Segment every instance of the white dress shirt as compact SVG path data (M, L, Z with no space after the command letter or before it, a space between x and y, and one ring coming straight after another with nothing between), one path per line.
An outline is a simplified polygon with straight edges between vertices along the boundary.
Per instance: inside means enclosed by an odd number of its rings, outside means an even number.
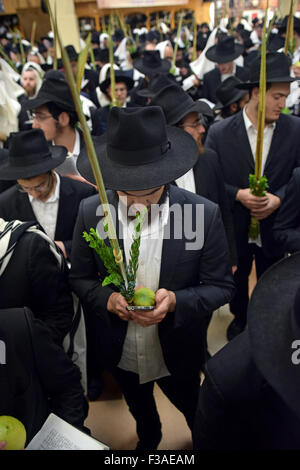
M195 194L196 192L195 181L193 168L192 168L185 174L176 180L176 183L178 187L189 191Z
M29 200L31 204L32 208L37 220L44 230L49 237L54 240L56 228L58 210L60 189L60 179L58 173L54 172L56 179L56 185L54 193L44 202L28 194Z
M269 152L276 124L275 122L267 125L264 129L263 146L262 155L261 176L263 176L266 162ZM243 117L253 157L255 163L256 153L257 133L257 129L250 120L246 112L246 105L243 110ZM248 243L256 243L259 247L262 247L260 234L257 239L250 239L249 237Z
M262 160L261 177L264 173L264 170L267 158L270 148L273 136L274 131L276 126L276 122L267 125L264 129L263 145ZM257 133L257 129L250 120L248 116L247 117L246 107L244 107L243 112L243 116L247 134L248 135L249 143L251 148L254 161L255 161L256 151Z
M141 384L161 378L170 375L164 360L158 334L158 325L152 325L147 327L143 327L129 320L127 332L123 347L122 355L118 367L135 373L139 375L139 381ZM159 284L164 228L168 220L169 210L169 199L167 198L166 202L160 206L161 212L148 224L146 219L142 227L140 249L139 263L136 280L136 286L142 285L151 289L155 292L158 288ZM119 202L118 213L119 219L123 226L124 242L124 250L127 263L129 259L129 253L132 241L132 236L136 222L134 219L128 223L127 214L127 209L122 201Z
M236 72L236 64L234 61L233 65L233 69L231 74L221 74L221 82L222 82L231 76L235 76Z

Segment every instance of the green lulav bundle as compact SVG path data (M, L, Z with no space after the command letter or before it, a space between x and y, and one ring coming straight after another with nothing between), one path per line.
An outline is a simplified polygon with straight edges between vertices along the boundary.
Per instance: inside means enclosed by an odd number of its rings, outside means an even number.
M259 178L254 174L250 174L249 177L249 185L251 192L254 196L263 197L266 195L266 190L269 186L267 177L265 175ZM258 220L253 217L251 217L250 225L249 227L248 234L251 239L256 239L258 236L260 231L259 228L259 224Z
M91 228L89 233L85 232L84 231L83 236L88 243L90 248L95 249L96 252L101 259L108 273L102 282L102 286L106 286L110 284L114 284L127 301L129 303L131 303L134 295L134 291L136 283L136 276L138 267L139 253L141 237L141 231L144 219L147 209L145 208L141 213L137 215L132 244L131 244L129 261L126 270L128 285L126 289L126 287L118 265L116 263L112 244L108 245L103 240L98 234L95 229ZM108 229L106 221L104 221L104 229L106 233Z

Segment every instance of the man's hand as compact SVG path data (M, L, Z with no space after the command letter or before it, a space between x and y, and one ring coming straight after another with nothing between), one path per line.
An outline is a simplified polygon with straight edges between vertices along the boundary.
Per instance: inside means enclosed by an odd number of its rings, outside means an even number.
M133 320L138 324L144 327L150 326L161 322L165 317L168 312L174 312L176 307L176 297L174 292L163 289L159 289L156 294L155 301L156 301L156 305L154 310L144 311L135 311L131 312Z
M268 197L266 196L262 197L254 196L251 192L250 188L245 188L247 189L239 189L236 195L236 200L238 201L251 211L265 207L268 203Z
M0 450L1 450L5 449L6 445L6 441L1 441L0 444Z
M125 307L129 305L128 304L124 297L119 293L115 293L117 292L111 294L108 300L107 305L107 310L119 316L121 320L128 321L132 318L131 313L133 312L129 312Z
M66 260L67 256L67 255L65 247L63 242L61 241L55 241L56 244L61 250L62 251L65 258Z
M268 217L269 216L276 210L280 207L281 203L281 201L279 197L274 195L270 193L266 193L268 200L267 204L263 207L251 210L251 216L255 217L258 220L262 220Z

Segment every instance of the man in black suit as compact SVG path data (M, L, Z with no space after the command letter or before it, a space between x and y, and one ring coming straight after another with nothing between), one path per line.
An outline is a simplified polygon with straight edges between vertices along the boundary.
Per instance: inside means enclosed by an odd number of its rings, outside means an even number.
M80 372L63 350L54 343L45 325L33 316L32 312L27 307L0 309L0 342L2 346L1 350L3 354L0 358L0 415L14 416L24 424L26 431L26 446L40 429L50 413L54 413L62 419L83 431L89 432L83 425L88 413L88 405L80 381ZM34 238L33 244L35 244L35 235L28 233L28 239Z
M267 78L266 109L263 160L263 174L267 175L269 187L265 197L257 197L251 194L249 187L249 174L254 173L254 163L256 144L257 109L259 93L259 82L260 60L254 61L251 68L251 81L237 86L248 88L251 94L250 100L243 111L218 123L213 124L210 128L205 145L217 152L222 169L233 212L238 255L238 268L234 276L237 288L235 296L230 306L235 318L229 327L227 334L230 339L243 330L246 324L246 316L248 301L248 277L250 273L254 256L256 263L256 271L258 277L272 264L282 256L282 252L274 241L272 231L275 215L285 195L286 186L290 179L294 168L300 165L300 124L298 119L281 113L290 90L290 82L294 80L289 73L289 61L283 53L269 53L266 60ZM260 221L260 237L255 240L248 240L248 232L251 215Z
M44 132L46 140L54 145L63 146L68 150L67 159L57 168L57 172L63 176L68 176L83 182L82 178L78 173L76 167L76 162L78 157L85 147L85 144L82 132L76 128L78 117L69 86L62 71L52 70L45 74L43 83L35 99L28 100L23 108L33 110L34 117L32 127L34 129L40 129Z
M112 208L118 216L117 232L128 263L130 235L125 235L134 228L129 217L146 205L151 221L142 230L136 285L145 285L156 292L154 309L145 311L127 311L128 304L120 292L108 285L104 287L100 284L107 275L106 268L98 255L86 242L82 236L83 231L89 231L91 227L101 229L101 221L96 215L97 207L99 212L99 200L96 196L81 203L73 239L72 264L70 279L72 287L89 313L96 316L99 351L106 367L110 369L120 384L130 410L136 420L139 440L137 448L143 450L156 449L161 439L161 425L153 395L154 381L183 414L192 429L199 387L200 369L204 354L203 321L207 313L224 304L231 298L234 288L226 238L217 205L195 194L168 184L187 172L193 165L198 157L198 148L192 137L179 128L166 127L162 109L153 105L145 108L112 108L109 118L106 142L98 150L105 186L115 191L108 191L108 198ZM89 180L93 181L92 169L85 161L78 160L79 172ZM186 223L193 231L193 235L181 230ZM203 209L204 220L196 214Z
M61 346L65 337L69 333L74 315L73 300L68 282L68 270L62 254L51 239L33 222L5 221L0 218L0 288L1 292L0 301L0 309L28 306L35 317L43 322L48 328L55 343Z
M299 432L300 420L300 404L299 400L300 388L299 360L300 314L300 253L285 258L269 268L259 280L250 299L248 311L248 329L228 344L207 362L205 378L200 390L194 430L194 450L256 451L267 450L300 450Z
M217 67L203 75L203 84L201 92L201 97L207 99L213 103L217 103L218 99L216 94L216 90L224 80L230 76L235 76L241 80L244 81L248 80L249 76L248 70L235 64L234 60L242 54L244 50L243 46L234 42L234 37L226 37L225 39L219 40L217 44L209 48L206 52L206 57L213 62L217 63Z
M300 251L300 168L296 168L293 173L286 190L286 194L284 200L276 217L273 228L275 240L282 246L285 253L294 253Z
M17 184L0 194L0 216L8 221L12 220L31 221L37 220L47 233L62 250L66 258L70 257L73 232L80 202L84 198L95 194L95 190L91 185L58 175L54 169L65 161L67 150L61 146L55 146L49 147L41 130L35 129L11 134L9 150L2 150L2 155L0 167L1 179L6 180L17 180Z

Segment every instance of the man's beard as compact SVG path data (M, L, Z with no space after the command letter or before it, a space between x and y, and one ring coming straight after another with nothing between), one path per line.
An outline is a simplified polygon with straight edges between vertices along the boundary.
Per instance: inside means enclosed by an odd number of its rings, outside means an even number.
M204 148L202 142L202 136L200 136L200 138L199 136L197 140L198 150L199 154L203 154L204 152Z

